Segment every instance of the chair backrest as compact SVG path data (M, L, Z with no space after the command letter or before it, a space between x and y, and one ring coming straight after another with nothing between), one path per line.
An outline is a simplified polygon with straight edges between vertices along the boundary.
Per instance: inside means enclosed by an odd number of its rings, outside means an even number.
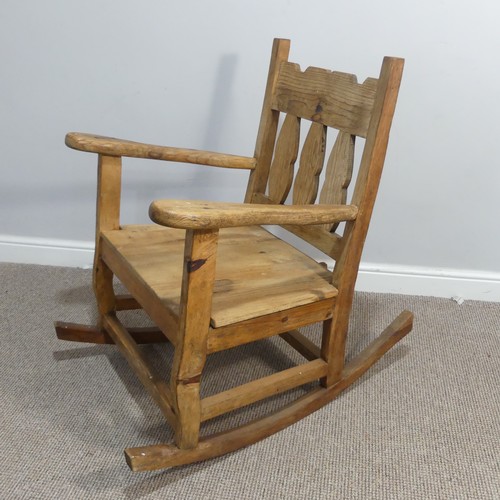
M337 225L305 226L284 226L289 230L327 254L337 262L331 279L337 287L342 280L352 291L380 179L404 61L398 58L384 58L379 79L369 78L359 84L355 75L311 67L302 72L297 64L288 62L289 40L275 39L255 152L257 166L250 176L245 201L249 203L269 203L282 204L291 196L292 204L312 204L316 203L343 204L348 202L359 207L358 220L346 224L342 236L336 233ZM364 138L363 150L351 199L347 199L354 168L356 137ZM328 129L336 129L336 139L326 162L323 184L320 188L320 177L325 164L327 133ZM311 122L299 155L301 123L304 119ZM278 134L281 112L285 116ZM298 157L298 169L294 168Z

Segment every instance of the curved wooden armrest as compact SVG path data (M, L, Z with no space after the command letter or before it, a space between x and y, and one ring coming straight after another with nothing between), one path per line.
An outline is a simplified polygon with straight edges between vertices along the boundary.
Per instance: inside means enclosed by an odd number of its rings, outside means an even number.
M256 162L255 158L232 155L200 150L186 149L153 145L108 137L74 132L66 134L65 143L70 148L82 151L96 153L111 156L119 156L171 161L197 164L220 167L254 170Z
M150 218L157 223L169 227L187 229L210 229L254 225L306 225L323 224L354 220L358 212L358 207L351 205L266 205L242 203L231 203L196 201L170 200L158 200L151 203L149 210Z

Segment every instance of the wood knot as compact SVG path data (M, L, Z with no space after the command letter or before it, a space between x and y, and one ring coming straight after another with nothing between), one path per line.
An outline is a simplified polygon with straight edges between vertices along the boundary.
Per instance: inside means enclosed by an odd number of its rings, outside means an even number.
M187 269L189 273L193 272L197 270L203 266L206 263L207 259L199 259L195 260L188 260L187 263Z
M312 115L311 120L315 122L321 122L321 113L323 112L323 108L321 104L322 103L318 103L315 109L315 113Z

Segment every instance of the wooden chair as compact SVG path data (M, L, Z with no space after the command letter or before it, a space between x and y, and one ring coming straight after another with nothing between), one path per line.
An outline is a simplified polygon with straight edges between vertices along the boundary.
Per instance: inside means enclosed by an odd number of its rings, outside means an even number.
M137 472L194 462L225 454L271 435L325 405L356 380L389 349L412 329L413 314L405 310L366 348L349 363L344 363L346 338L358 268L382 170L403 67L403 59L385 57L379 79L369 78L359 85L354 75L311 67L302 72L298 65L288 62L289 40L275 39L254 156L247 157L151 145L79 133L68 133L65 143L71 148L98 154L98 183L96 245L93 280L100 318L96 327L56 322L59 339L99 343L115 343L175 431L175 443L125 449L127 464ZM162 200L153 201L148 210L154 225L120 225L121 157L146 158L250 170L250 175L244 203ZM302 364L200 400L200 386L206 355L278 334L308 361ZM199 439L200 423L273 395L315 381L316 388L280 410L229 431ZM319 249L335 261L333 272L264 229L260 225L279 225ZM169 378L159 378L137 344L168 341L174 345L174 357ZM117 317L117 311L142 308L159 328L128 329ZM364 139L356 180L349 205L347 193L353 170L356 135ZM320 347L298 331L300 327L322 321L322 338ZM327 161L323 184L317 200L325 154L327 129L337 137ZM301 120L311 122L300 155L299 166L294 176L294 165L299 154L299 133ZM112 277L116 276L131 295L115 295ZM279 128L281 112L285 117Z

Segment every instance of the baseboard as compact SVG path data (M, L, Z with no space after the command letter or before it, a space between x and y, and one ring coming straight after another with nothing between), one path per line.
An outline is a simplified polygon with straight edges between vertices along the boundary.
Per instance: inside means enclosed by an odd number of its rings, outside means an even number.
M463 300L474 300L500 302L500 273L461 269L441 268L428 268L416 266L398 266L400 265L361 263L355 290L362 291L454 298L459 304Z
M459 302L463 300L476 300L500 302L500 273L476 271L460 269L442 269L384 264L361 263L356 287L358 291L389 293L453 298ZM94 246L92 242L38 238L28 238L0 235L0 262L22 263L86 268L92 266Z
M92 266L94 250L94 243L82 241L53 239L45 238L32 238L13 236L0 235L0 262L21 263L46 265L55 266L87 268Z

